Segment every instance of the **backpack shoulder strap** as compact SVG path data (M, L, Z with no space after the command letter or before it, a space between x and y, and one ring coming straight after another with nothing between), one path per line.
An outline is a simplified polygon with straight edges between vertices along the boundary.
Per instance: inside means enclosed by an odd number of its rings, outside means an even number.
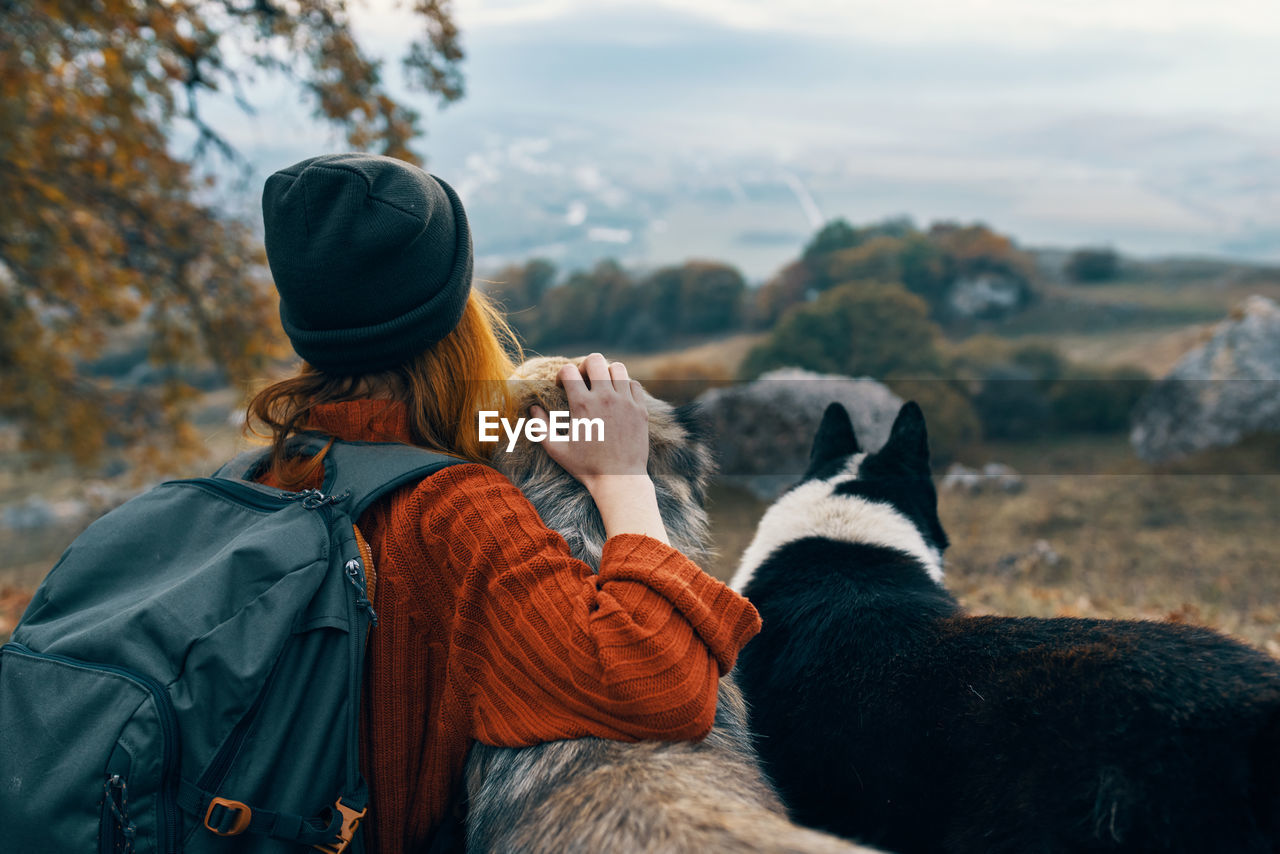
M352 519L356 519L379 497L401 486L418 481L448 466L470 462L464 459L412 446L395 443L353 442L335 441L326 456L326 492L337 496L349 490L351 495L344 507Z
M460 458L404 444L379 442L334 441L325 456L325 477L321 491L331 496L350 491L349 504L344 501L344 509L353 520L358 518L377 498L405 484L420 480L447 466L469 462ZM238 455L215 472L216 477L250 481L266 460L267 452L263 449L252 449ZM307 434L297 438L295 446L300 453L320 453L329 442L329 438L318 434Z
M264 448L253 448L239 454L216 470L212 476L217 477L237 480L253 480L252 476L266 460L267 452Z

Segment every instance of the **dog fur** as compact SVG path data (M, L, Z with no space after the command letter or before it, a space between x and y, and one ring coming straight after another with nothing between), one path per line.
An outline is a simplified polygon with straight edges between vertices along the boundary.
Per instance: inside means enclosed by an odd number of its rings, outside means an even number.
M735 852L869 852L864 848L793 824L760 771L746 726L746 706L731 676L720 681L716 719L711 733L702 742L628 743L592 738L553 742L526 748L500 748L476 743L469 755L466 770L468 802L467 849L470 854L537 852L712 854ZM661 512L673 546L695 559L708 555L708 528L703 502L713 459L690 411L648 397L650 432L650 473L656 484ZM605 531L591 496L538 446L524 441L510 454L499 454L498 466L526 493L547 524L564 535L574 554L598 569ZM522 409L536 400L548 410L567 408L563 390L555 385L556 373L569 359L537 358L523 364L514 378L520 380Z
M760 608L764 630L744 651L735 671L752 711L751 725L764 768L799 822L902 852L1280 852L1280 661L1205 628L1158 622L968 616L942 584L942 555L948 541L937 516L923 415L913 402L901 409L884 449L869 455L860 448L845 409L834 403L825 414L804 480L768 509L732 583Z

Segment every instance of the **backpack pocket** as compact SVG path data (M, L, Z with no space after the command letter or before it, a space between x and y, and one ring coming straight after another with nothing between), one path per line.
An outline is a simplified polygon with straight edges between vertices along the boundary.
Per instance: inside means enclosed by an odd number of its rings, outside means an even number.
M174 798L178 771L178 731L167 691L155 681L125 669L35 652L16 642L0 647L0 770L0 827L4 827L5 845L15 851L70 851L106 854L170 854L177 851L179 817Z

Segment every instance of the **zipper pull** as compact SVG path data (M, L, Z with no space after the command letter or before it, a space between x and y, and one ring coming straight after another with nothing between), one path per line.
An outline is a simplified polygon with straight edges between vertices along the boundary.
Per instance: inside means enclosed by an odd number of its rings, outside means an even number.
M367 588L363 577L361 561L354 558L347 561L345 565L345 573L349 581L356 590L356 598L355 602L358 607L367 611L372 626L377 626L378 620L376 612L367 596Z
M132 854L137 830L136 826L128 817L128 792L127 783L121 775L114 774L109 776L104 784L104 795L111 811L117 823L123 839L121 854ZM114 794L119 791L119 798Z
M281 492L278 497L287 501L300 501L304 509L315 510L328 505L335 505L350 497L350 489L338 495L327 495L318 489L311 488L296 492Z

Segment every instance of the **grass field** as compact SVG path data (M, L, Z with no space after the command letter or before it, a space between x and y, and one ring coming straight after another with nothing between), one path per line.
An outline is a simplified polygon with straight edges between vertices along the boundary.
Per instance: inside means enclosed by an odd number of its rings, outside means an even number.
M1159 377L1167 372L1182 354L1203 339L1210 329L1252 294L1280 300L1280 270L1189 262L1158 262L1141 266L1118 280L1099 285L1042 284L1040 305L991 331L1006 337L1029 338L1056 345L1073 360L1100 365L1136 365Z
M1134 461L1117 440L1091 440L1045 447L996 445L985 449L993 458L1035 467L1036 474L1024 475L1025 489L1017 494L941 492L939 513L953 544L946 554L947 584L967 608L978 613L1032 616L1077 616L1183 620L1213 626L1280 656L1280 534L1275 527L1280 505L1280 441L1256 441L1227 453L1212 454L1158 471ZM728 579L767 504L742 491L723 488L713 491L711 509L719 555L710 572ZM1261 468L1272 473L1264 475L1244 473Z

